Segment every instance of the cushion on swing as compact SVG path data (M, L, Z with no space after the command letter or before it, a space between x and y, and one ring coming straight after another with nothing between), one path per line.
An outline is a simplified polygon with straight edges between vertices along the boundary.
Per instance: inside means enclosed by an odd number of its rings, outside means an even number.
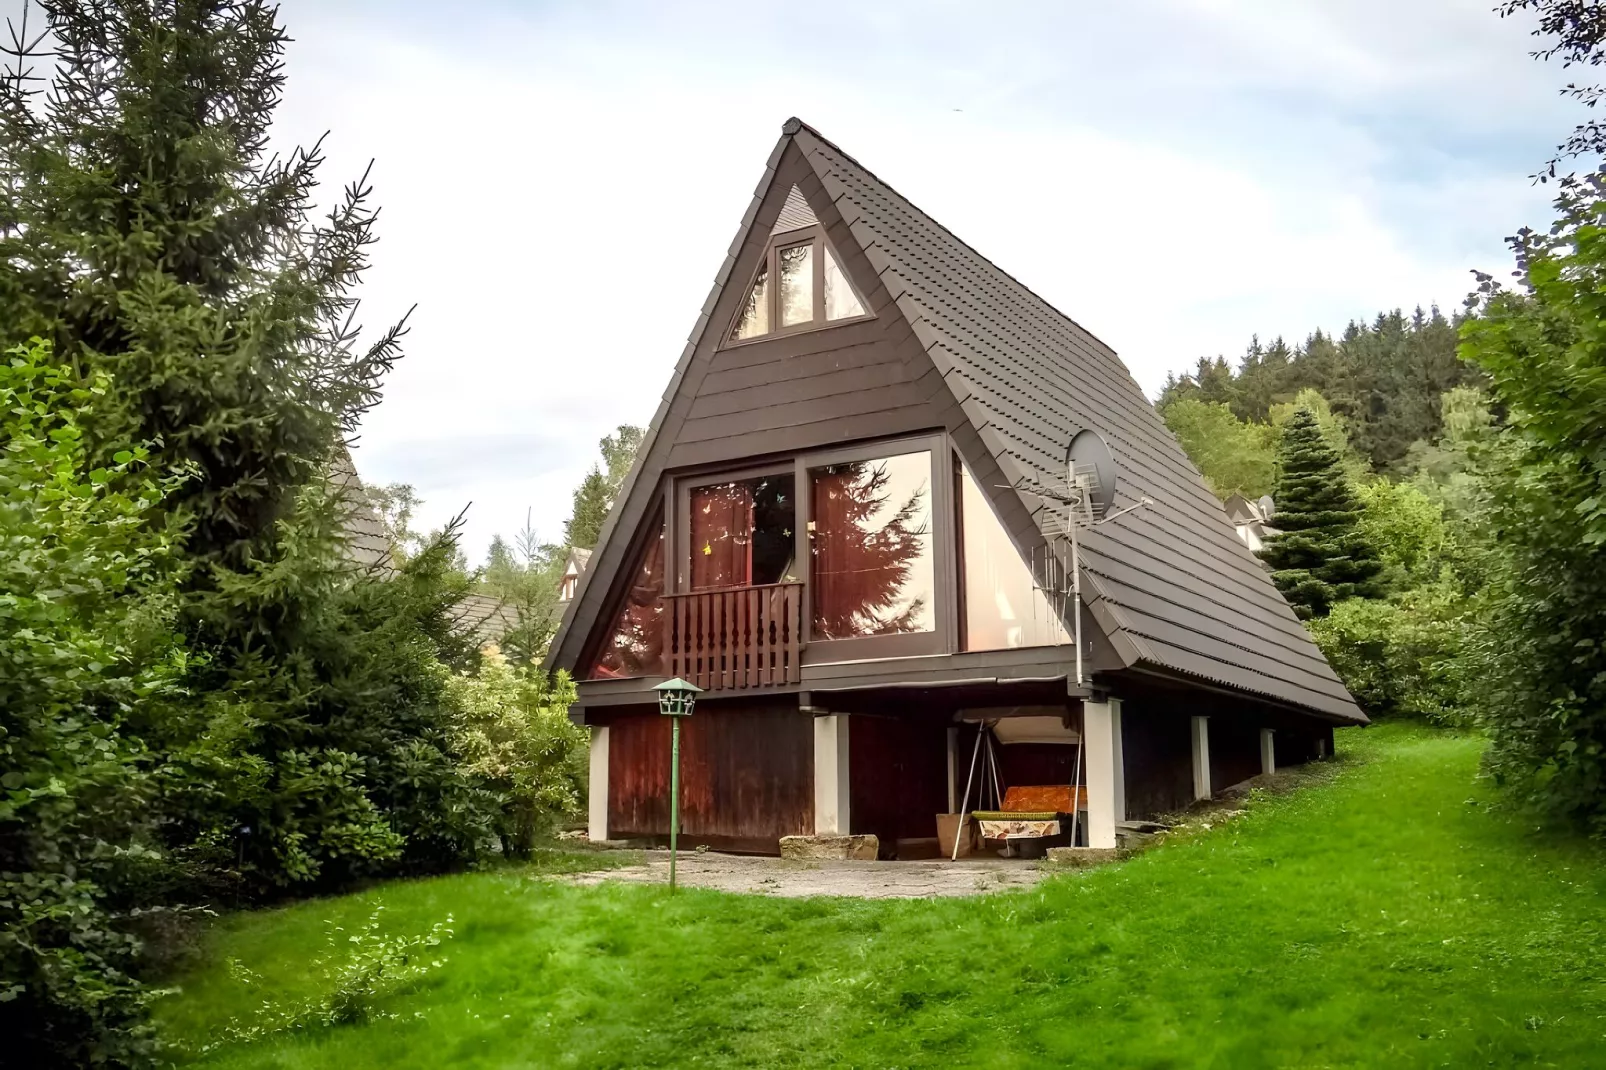
M1063 817L1063 812L1049 811L973 811L971 816L978 821L1052 821Z
M1018 785L1007 788L1001 810L1010 814L1047 812L1058 813L1072 813L1080 809L1086 809L1086 788L1079 788L1074 793L1070 785L1044 785L1038 786Z

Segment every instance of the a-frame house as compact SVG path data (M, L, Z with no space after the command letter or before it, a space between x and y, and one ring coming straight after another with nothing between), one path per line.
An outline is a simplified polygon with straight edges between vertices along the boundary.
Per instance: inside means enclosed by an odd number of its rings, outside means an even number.
M936 815L959 808L987 737L987 785L1078 784L1087 843L1113 846L1119 822L1168 810L1265 770L1329 754L1333 728L1366 720L1113 351L917 208L811 127L787 121L552 646L550 661L579 680L576 716L592 729L591 830L593 838L658 838L668 831L668 731L651 686L680 675L707 689L683 731L683 836L719 848L775 853L780 836L875 833L886 856L936 836ZM1103 436L1119 475L1112 514L1148 498L1149 504L1081 532L1081 679L1061 522L1036 489L1065 484L1068 442L1086 428Z

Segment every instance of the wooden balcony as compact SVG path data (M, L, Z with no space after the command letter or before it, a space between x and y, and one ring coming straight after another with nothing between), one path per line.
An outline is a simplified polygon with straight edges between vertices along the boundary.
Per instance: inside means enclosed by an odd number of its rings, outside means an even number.
M749 689L799 683L801 675L803 584L783 583L761 586L729 588L666 596L665 645L668 672L707 690Z

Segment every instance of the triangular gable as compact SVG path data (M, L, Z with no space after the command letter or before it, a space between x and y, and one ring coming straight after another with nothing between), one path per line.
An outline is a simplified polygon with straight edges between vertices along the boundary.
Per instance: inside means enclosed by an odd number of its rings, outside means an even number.
M962 420L933 368L791 137L780 138L705 305L603 530L590 565L582 575L549 652L549 665L577 668L592 662L608 622L621 603L628 546L638 543L649 515L663 504L666 470L746 459L754 454L741 440L762 438L765 452L801 451L857 439L926 431ZM823 265L842 274L860 316L790 336L787 344L764 339L732 341L728 335L774 234L791 235L799 224L820 227L831 258ZM789 405L757 411L750 408L751 395L776 388L788 398ZM809 391L835 393L830 415L811 415Z
M1200 478L1114 352L937 224L813 130L792 119L786 125L598 545L599 549L552 645L551 664L574 666L614 604L631 537L663 499L666 470L881 436L890 427L945 428L1024 554L1044 545L1037 500L1010 488L1024 477L1050 481L1063 465L1065 443L1081 428L1099 429L1111 443L1121 470L1123 506L1145 493L1155 504L1090 533L1084 545L1083 594L1093 620L1127 666L1201 679L1344 720L1365 719L1252 555L1243 547ZM874 319L821 332L818 350L777 359L762 340L729 347L727 333L789 204L798 212L794 190L828 236ZM811 389L856 390L852 403L823 425L808 423L808 407L756 408L751 396L788 374ZM860 366L819 373L819 360Z
M1098 429L1110 442L1121 472L1121 507L1146 494L1154 504L1089 534L1084 549L1084 591L1097 619L1132 666L1190 676L1309 709L1341 720L1365 722L1364 716L1259 564L1226 523L1220 506L1114 351L937 223L816 132L795 120L789 125L829 195L1003 474L1048 482L1062 474L1065 445L1082 428ZM1019 507L1036 517L1041 505L1021 491Z

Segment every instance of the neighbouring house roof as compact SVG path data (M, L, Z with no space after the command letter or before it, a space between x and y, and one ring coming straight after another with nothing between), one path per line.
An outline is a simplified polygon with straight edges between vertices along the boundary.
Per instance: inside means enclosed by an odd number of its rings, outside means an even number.
M1345 721L1367 720L1254 557L1238 538L1216 500L1114 351L905 199L846 153L797 119L788 121L731 252L747 244L782 155L798 149L904 320L1007 481L1062 479L1067 445L1078 430L1091 427L1107 438L1119 468L1118 510L1147 495L1153 504L1091 531L1083 543L1084 601L1127 668L1196 679ZM708 317L724 287L733 280L728 256L619 498L630 496L706 331L727 328ZM578 649L568 634L590 581L618 570L610 540L621 510L614 509L597 545L611 555L604 567L586 571L552 646L554 658ZM1025 490L1004 489L1036 522L1035 538L1046 538L1042 502Z
M452 611L452 624L459 634L471 636L482 645L501 642L518 624L518 612L493 595L470 593L461 598Z
M348 558L354 564L364 569L377 568L388 575L393 573L396 567L390 543L378 514L363 490L363 485L348 450L340 448L330 467L330 479L341 491L341 532ZM500 641L517 623L516 612L492 596L472 593L465 596L453 607L451 615L454 628L461 634L471 636L481 645Z
M577 576L584 572L592 556L593 550L582 547L571 547L565 564L565 574L572 574Z
M353 563L365 568L373 567L390 568L394 565L390 544L379 516L363 490L363 485L348 450L341 447L330 466L330 480L341 491L342 515L342 533L348 556Z

